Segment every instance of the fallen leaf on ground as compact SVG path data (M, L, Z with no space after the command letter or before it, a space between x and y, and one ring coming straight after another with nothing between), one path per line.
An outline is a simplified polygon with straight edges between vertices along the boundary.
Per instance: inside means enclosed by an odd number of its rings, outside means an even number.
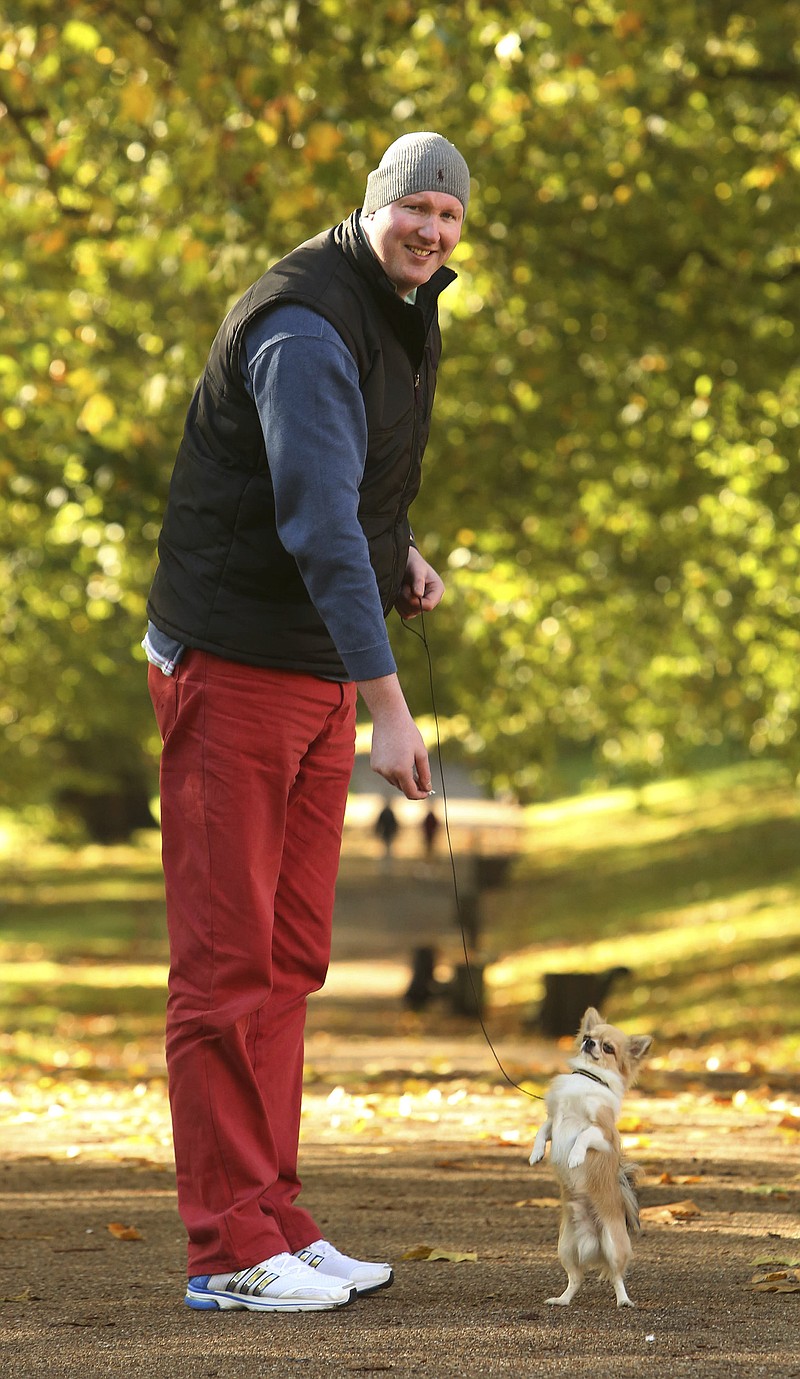
M652 1129L651 1125L645 1122L637 1116L633 1114L624 1114L619 1118L618 1125L619 1134L636 1134L643 1131L648 1132Z
M685 1185L696 1184L702 1181L702 1175L673 1175L666 1171L658 1177L657 1182L666 1185Z
M800 1133L800 1117L792 1114L785 1114L778 1123L779 1128L790 1130Z
M792 1269L772 1269L756 1273L750 1281L750 1287L755 1291L762 1291L784 1293L790 1293L800 1292L800 1269L794 1268Z
M560 1205L559 1200L555 1198L542 1197L544 1198L533 1198L523 1199L515 1202L514 1206L520 1208L534 1207L541 1208L555 1208Z
M0 1295L0 1303L21 1302L33 1301L30 1288L26 1288L20 1293L13 1295Z
M752 1261L754 1267L762 1269L800 1268L800 1258L792 1258L784 1259L773 1257L761 1257Z
M451 1262L477 1262L477 1253L455 1251L421 1245L409 1250L401 1255L402 1260L414 1260L436 1262L440 1261Z
M689 1198L684 1201L641 1208L640 1215L643 1220L667 1224L671 1224L697 1216L701 1214L699 1207Z
M127 1241L141 1241L144 1237L134 1226L127 1226L119 1222L113 1222L108 1224L107 1229L116 1239Z

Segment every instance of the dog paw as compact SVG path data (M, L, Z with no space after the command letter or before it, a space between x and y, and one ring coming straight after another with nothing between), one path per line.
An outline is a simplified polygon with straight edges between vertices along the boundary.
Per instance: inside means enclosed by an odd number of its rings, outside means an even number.
M529 1158L529 1162L532 1166L543 1160L545 1151L534 1146Z
M585 1161L586 1155L586 1151L582 1149L580 1150L573 1150L569 1156L568 1161L568 1168L575 1169L581 1166Z
M560 1296L552 1297L545 1300L546 1305L563 1306L569 1305L570 1299L566 1298L562 1295Z
M623 1298L618 1299L617 1304L618 1308L626 1307L635 1308L636 1306L635 1302L627 1296Z

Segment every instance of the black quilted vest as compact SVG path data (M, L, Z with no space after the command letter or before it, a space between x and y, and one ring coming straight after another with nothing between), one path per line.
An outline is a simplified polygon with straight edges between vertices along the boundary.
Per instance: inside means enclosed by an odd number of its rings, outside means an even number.
M174 469L159 544L159 564L148 601L148 614L160 629L189 645L238 661L344 679L348 677L325 626L309 598L295 562L278 539L269 463L257 410L243 382L239 356L247 325L260 313L280 302L302 303L325 317L341 336L356 361L367 417L368 445L357 516L367 538L385 615L394 604L403 577L409 542L408 508L419 489L421 462L428 434L441 341L437 317L437 297L456 275L442 267L418 293L414 307L403 302L359 233L357 211L347 221L301 245L262 276L231 309L217 334L191 404Z

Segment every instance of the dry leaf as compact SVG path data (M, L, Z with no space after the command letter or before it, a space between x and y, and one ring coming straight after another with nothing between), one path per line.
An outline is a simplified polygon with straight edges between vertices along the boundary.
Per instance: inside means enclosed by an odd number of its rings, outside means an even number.
M0 1295L0 1303L21 1302L33 1301L30 1288L26 1287L22 1292L15 1295Z
M778 1123L779 1128L800 1132L800 1117L792 1114L785 1114Z
M651 1132L651 1125L643 1121L639 1117L632 1113L628 1114L623 1113L618 1120L617 1127L621 1135L636 1134L643 1132Z
M702 1175L673 1175L668 1172L664 1172L656 1181L661 1184L668 1185L687 1185L696 1184L702 1181Z
M127 1226L119 1222L113 1222L108 1224L107 1229L116 1239L127 1241L140 1241L145 1237L135 1228L131 1226Z
M559 1199L543 1197L544 1198L530 1198L520 1200L514 1203L514 1206L520 1208L534 1207L539 1208L557 1208L560 1204Z
M791 1269L776 1269L760 1271L754 1275L750 1282L750 1287L756 1291L777 1292L781 1293L800 1292L800 1269L793 1268Z
M478 1257L476 1252L463 1252L437 1249L433 1249L428 1256L429 1261L439 1261L459 1263L462 1262L477 1262Z
M684 1201L642 1208L640 1214L642 1220L666 1224L672 1224L676 1222L700 1215L700 1210L691 1199Z
M421 1245L412 1248L400 1255L401 1259L406 1260L427 1260L430 1256L430 1252L432 1247Z
M478 1257L476 1253L453 1251L424 1245L419 1245L400 1255L403 1260L414 1260L434 1262L442 1261L447 1262L477 1262Z

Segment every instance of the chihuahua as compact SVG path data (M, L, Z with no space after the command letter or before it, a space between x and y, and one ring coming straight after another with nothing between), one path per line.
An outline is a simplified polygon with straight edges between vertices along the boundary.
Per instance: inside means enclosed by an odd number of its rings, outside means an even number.
M639 1229L638 1206L634 1185L639 1167L623 1160L617 1122L624 1092L633 1082L653 1040L650 1036L625 1036L620 1030L604 1022L596 1009L590 1007L585 1013L578 1036L578 1052L569 1064L573 1072L555 1076L545 1097L548 1118L537 1134L529 1162L534 1165L543 1159L547 1142L552 1141L551 1160L561 1184L562 1214L557 1253L569 1280L563 1294L547 1299L548 1304L568 1306L581 1284L586 1270L595 1266L613 1285L618 1306L634 1306L625 1289L624 1275L632 1255L629 1235Z

